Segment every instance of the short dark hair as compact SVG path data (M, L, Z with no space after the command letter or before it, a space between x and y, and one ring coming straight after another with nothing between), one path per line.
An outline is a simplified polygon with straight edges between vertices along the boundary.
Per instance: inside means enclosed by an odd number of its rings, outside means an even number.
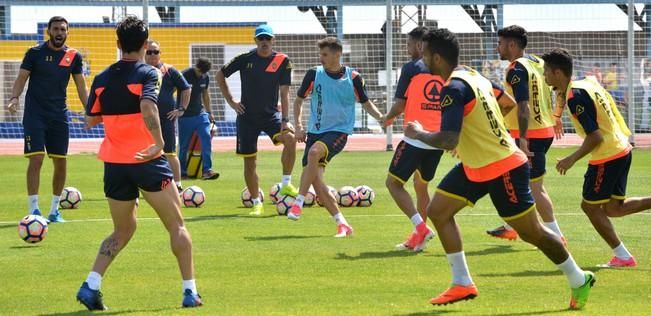
M429 28L425 26L418 26L411 30L408 34L409 38L414 40L418 40L418 41L422 40L423 36L429 31Z
M69 23L68 22L64 17L60 16L52 16L48 22L48 26L47 24L48 30L49 30L52 24L56 22L63 22L66 24L66 28L68 28Z
M515 40L519 47L522 49L526 48L528 41L528 36L526 30L522 27L518 25L512 25L498 30L498 36L501 37L513 40Z
M121 48L123 52L128 53L138 51L144 44L148 37L149 32L147 24L142 20L133 15L129 15L116 25L116 31Z
M429 30L424 36L422 40L426 43L426 46L430 52L438 54L452 66L458 66L459 54L460 49L458 40L455 34L446 28L441 29Z
M562 71L566 76L571 77L573 69L573 63L571 54L565 49L561 48L554 48L549 52L542 55L541 57L544 61L546 66L554 70L558 69Z
M203 74L207 73L211 70L212 64L206 57L199 57L197 61L196 62L195 67L199 69Z
M318 47L321 49L326 48L326 47L336 52L342 52L343 50L343 46L341 42L338 38L334 37L327 37L323 39L322 39L317 42Z

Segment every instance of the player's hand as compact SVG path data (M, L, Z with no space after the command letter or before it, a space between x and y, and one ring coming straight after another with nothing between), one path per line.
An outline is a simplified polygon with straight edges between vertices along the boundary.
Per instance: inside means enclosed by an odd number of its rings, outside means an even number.
M85 115L85 120L84 129L86 130L90 130L90 129L103 121L102 116L89 116Z
M184 113L183 111L179 111L178 108L167 113L167 118L172 121L173 121L178 118L182 116Z
M383 122L382 127L385 128L386 128L392 125L395 120L395 117L390 119L387 119L387 115L385 114L383 117Z
M7 106L8 111L12 114L13 114L17 113L19 105L19 100L16 98L12 98L9 102Z
M289 122L282 122L281 125L281 131L289 131L293 133L295 132L294 126Z
M302 125L297 125L296 128L295 133L296 141L300 143L304 143L306 140L306 135L305 130L304 130Z
M525 138L520 137L518 140L520 150L528 157L532 157L535 155L529 151L528 140Z
M214 115L212 113L208 113L209 120L211 123L215 122Z
M555 134L556 139L561 139L564 135L563 123L561 119L559 118L555 118L554 132Z
M240 115L244 114L245 110L245 106L240 102L229 102L229 106L239 115Z
M136 160L143 161L147 161L152 159L161 154L162 154L162 146L155 144L151 144L150 146L136 153L134 157Z
M560 159L560 157L557 161L556 168L560 175L565 175L567 171L568 170L574 165L575 161L571 156L570 156Z
M417 134L418 134L423 131L422 125L417 121L413 121L415 122L409 122L407 126L404 131L404 135L410 138L416 138Z

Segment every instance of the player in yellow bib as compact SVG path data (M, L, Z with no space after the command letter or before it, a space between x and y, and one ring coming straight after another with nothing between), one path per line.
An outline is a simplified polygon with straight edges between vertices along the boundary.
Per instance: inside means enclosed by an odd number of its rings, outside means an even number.
M592 76L581 80L571 80L573 66L572 57L565 49L555 49L541 56L545 62L545 78L548 84L565 94L565 102L572 115L571 120L579 136L584 139L580 147L573 153L557 162L556 169L563 176L579 160L590 154L589 164L584 179L581 207L597 231L613 250L614 255L610 261L603 266L609 267L636 267L636 261L620 240L608 217L620 217L651 209L651 197L625 198L627 179L632 159L631 146L628 141L630 131L620 114L612 97Z
M530 167L530 184L536 204L536 208L546 227L552 230L565 242L564 238L554 216L552 202L543 184L543 179L546 172L546 154L554 140L554 123L552 112L551 89L544 81L543 70L544 61L537 56L525 52L528 40L527 31L518 25L512 25L498 30L498 45L497 49L501 59L511 62L506 72L505 86L507 93L513 95L517 103L517 111L512 111L504 116L506 127L521 150L528 155ZM517 232L506 223L502 226L486 232L491 236L511 240L517 239Z
M470 276L463 250L459 228L453 216L467 205L471 206L482 197L488 194L501 217L518 232L523 240L536 246L566 275L571 289L570 308L579 309L586 304L591 287L595 283L594 273L581 270L556 234L542 225L537 218L534 201L529 186L529 168L526 155L518 148L503 124L503 118L490 81L471 68L459 66L459 44L455 34L446 29L439 29L428 32L423 39L425 46L423 59L432 73L440 76L447 81L441 92L442 118L440 132L425 132L417 122L410 122L405 131L406 136L445 150L456 150L461 161L441 181L428 207L428 215L434 224L452 270L452 286L429 302L434 305L443 305L476 297L478 292Z

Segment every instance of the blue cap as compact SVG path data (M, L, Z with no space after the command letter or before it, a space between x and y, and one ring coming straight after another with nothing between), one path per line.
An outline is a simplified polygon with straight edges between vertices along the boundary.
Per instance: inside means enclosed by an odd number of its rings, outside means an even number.
M255 37L257 37L263 35L267 35L273 37L274 37L273 31L270 25L266 24L262 24L258 26L255 31Z

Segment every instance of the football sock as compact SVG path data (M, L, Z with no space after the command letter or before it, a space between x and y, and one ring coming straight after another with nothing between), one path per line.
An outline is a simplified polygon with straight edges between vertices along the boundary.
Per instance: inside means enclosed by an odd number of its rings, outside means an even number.
M413 223L414 227L416 227L420 224L423 223L423 220L420 214L418 212L413 216L411 218L411 222Z
M256 198L253 198L252 201L253 205L257 205L261 203L260 197Z
M555 220L551 222L544 222L544 226L545 226L551 230L557 235L561 237L563 237L563 235L556 221Z
M91 271L88 276L86 280L90 289L93 290L99 290L101 286L102 278L102 276L98 273L94 271Z
M50 214L53 214L57 212L59 208L60 195L53 195L52 198L50 212Z
M186 289L190 289L191 290L193 294L197 294L197 291L195 279L190 279L192 280L183 280L182 283L183 291L184 293Z
M180 179L179 181L176 182L177 187L182 187L182 183Z
M38 195L29 195L27 201L28 199L28 212L32 213L31 212L36 209L39 209L38 202Z
M465 255L463 251L459 252L446 255L451 268L453 278L452 283L458 285L467 286L473 284L472 277L471 279L466 261Z
M305 197L303 196L304 195L298 194L295 200L294 205L296 205L301 208L303 207L304 203L304 201Z
M339 212L333 216L333 218L338 225L341 224L343 224L349 226L349 225L342 213Z
M515 229L508 224L509 223L504 222L503 225L506 229L510 230L514 230Z
M567 260L562 263L557 265L557 266L566 276L568 280L569 284L571 288L577 288L582 286L585 282L585 275L583 271L578 266L570 254Z
M613 248L614 255L619 258L622 259L629 259L633 256L631 254L624 245L623 243L620 243L617 247Z
M283 187L290 183L291 181L291 175L284 175L282 176L281 187Z

